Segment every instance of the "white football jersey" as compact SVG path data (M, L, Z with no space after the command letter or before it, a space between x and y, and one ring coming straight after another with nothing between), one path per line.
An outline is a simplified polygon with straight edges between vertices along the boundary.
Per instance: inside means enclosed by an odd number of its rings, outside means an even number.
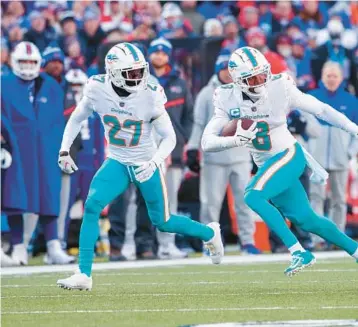
M164 105L167 100L164 90L159 84L148 83L147 89L133 93L126 97L121 97L115 92L107 75L95 75L89 79L84 90L84 95L90 100L93 107L92 109L98 113L101 118L105 130L105 134L108 144L108 157L112 158L126 165L136 165L151 160L157 149L152 137L152 121L162 115L165 110Z
M257 127L259 131L256 138L245 145L250 151L253 156L255 162L259 167L268 159L274 155L292 146L297 141L289 131L287 127L287 115L291 109L291 98L289 94L289 88L292 87L296 88L293 81L290 76L284 73L283 74L273 75L272 81L267 85L267 94L255 102L242 92L240 88L232 83L223 85L216 89L213 100L216 111L215 116L223 116L231 120L241 118L251 119L257 122Z

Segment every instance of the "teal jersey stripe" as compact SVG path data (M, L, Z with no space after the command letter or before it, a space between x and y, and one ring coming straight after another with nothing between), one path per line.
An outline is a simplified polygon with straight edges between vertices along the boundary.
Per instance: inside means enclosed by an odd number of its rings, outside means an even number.
M130 51L135 61L139 61L139 57L133 46L129 43L125 43L126 46Z
M258 64L255 58L249 49L245 48L242 49L245 54L247 55L253 66L254 67L256 67Z

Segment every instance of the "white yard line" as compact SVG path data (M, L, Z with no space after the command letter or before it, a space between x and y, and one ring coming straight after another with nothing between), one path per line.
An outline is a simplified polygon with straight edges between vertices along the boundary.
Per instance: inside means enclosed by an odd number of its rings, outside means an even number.
M125 282L122 286L126 285L147 286L154 286L177 285L209 285L242 284L289 284L302 283L302 280L293 280L288 278L285 280L276 280L265 281L261 280L255 281L206 281L184 282ZM1 288L22 288L45 287L54 287L57 285L55 284L14 284L2 285ZM355 279L351 280L332 280L328 283L355 283L358 281ZM309 284L316 283L321 283L323 280L308 280L303 283ZM98 284L95 284L95 286L113 286L117 284L113 283L102 283ZM120 281L118 284L121 284Z
M82 294L69 294L59 295L61 294L53 295L23 295L1 296L1 299L24 298L33 298L37 299L44 298L62 298L79 297L83 298L88 297L99 297L114 298L118 297L122 298L129 297L166 297L191 296L195 296L216 297L219 295L214 293L141 293L127 294L123 293L119 294L98 294L94 295L86 293ZM307 291L271 292L259 292L254 291L250 292L245 292L245 294L251 293L257 295L276 295L299 294L301 295L306 294L317 294L317 291ZM227 293L221 295L223 296L242 296L242 292L236 293ZM353 291L340 291L340 293L350 293Z
M97 263L93 265L93 271L121 269L133 269L170 266L187 266L206 265L211 263L210 259L206 257L201 257L199 258L195 258L171 260L140 261L120 262ZM290 254L261 254L263 255L248 256L227 256L224 258L222 266L229 264L245 265L250 264L268 263L289 262L290 258ZM77 267L76 263L72 265L52 266L11 267L6 267L1 269L1 275L24 275L40 273L50 273L74 271ZM342 251L334 251L328 252L315 253L315 255L318 260L347 258L349 255Z
M32 314L32 315L55 314L88 313L132 313L134 312L139 313L162 312L184 312L217 311L258 311L293 310L297 310L304 309L304 307L291 306L293 307L248 307L226 308L192 308L170 309L135 309L101 310L69 310L47 311L3 311L1 315L14 315L23 314L27 315ZM358 306L324 306L311 309L318 310L332 310L358 309Z
M160 276L193 275L202 275L204 272L184 271L178 272L135 272L125 273L121 272L105 273L100 272L95 274L96 277L116 276ZM250 274L273 273L282 273L283 269L279 270L233 270L225 271L225 270L205 272L205 275L225 275ZM60 274L61 273L53 273L53 274L39 275L7 275L2 277L3 279L24 278L54 278L54 274ZM358 268L342 269L318 269L314 268L309 270L310 273L340 272L358 272Z

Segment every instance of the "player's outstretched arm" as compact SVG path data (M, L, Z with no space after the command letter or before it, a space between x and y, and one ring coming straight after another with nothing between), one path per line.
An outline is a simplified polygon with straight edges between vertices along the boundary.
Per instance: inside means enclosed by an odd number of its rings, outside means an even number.
M215 152L222 151L227 149L232 148L237 146L237 136L230 136L226 137L220 136L222 129L227 125L230 120L226 113L220 109L216 108L215 113L211 120L210 120L203 133L201 144L203 150L209 152Z
M348 119L346 116L339 112L329 105L308 94L304 94L293 85L289 86L289 94L291 102L291 107L300 109L303 111L310 113L323 120L331 124L336 127L340 128L358 137L358 125Z

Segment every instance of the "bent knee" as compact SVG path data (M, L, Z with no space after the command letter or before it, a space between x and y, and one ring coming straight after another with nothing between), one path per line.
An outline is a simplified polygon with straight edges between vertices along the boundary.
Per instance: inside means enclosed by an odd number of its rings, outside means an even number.
M260 191L249 189L251 190L247 190L244 195L244 200L247 206L251 207L249 208L254 208L257 204L257 202L261 197Z
M86 201L84 206L84 210L86 214L96 214L100 215L100 214L104 207L99 200L95 199L96 198L88 197Z

